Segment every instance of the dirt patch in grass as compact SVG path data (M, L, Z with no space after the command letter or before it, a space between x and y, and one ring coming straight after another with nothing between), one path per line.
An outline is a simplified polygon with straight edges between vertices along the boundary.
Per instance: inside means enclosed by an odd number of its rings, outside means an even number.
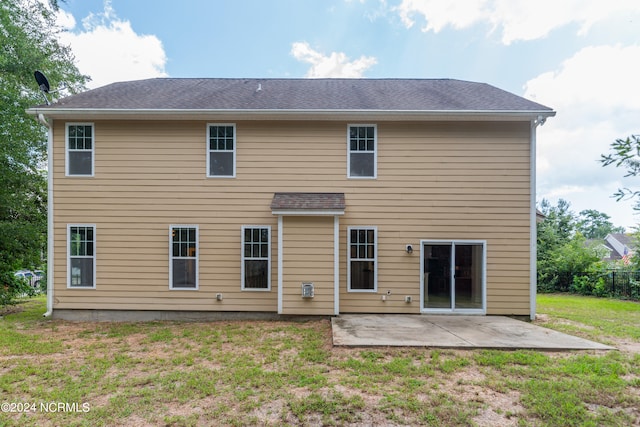
M591 325L586 325L583 323L566 319L553 317L547 314L537 314L536 317L535 324L545 327L549 327L555 329L563 330L562 325L568 325L571 329L571 333L587 339L593 339L592 334L581 333L581 331L589 331L592 333L598 333L598 329ZM629 354L640 354L640 342L627 338L620 338L622 337L599 335L602 337L598 341L605 343L614 347L621 352ZM556 325L560 325L560 327L556 329Z
M640 342L633 342L625 340L614 340L614 347L621 351L621 352L633 354L640 354Z
M519 420L525 412L524 407L519 403L520 399L520 393L513 391L506 393L499 393L494 391L487 394L483 388L477 388L476 392L480 394L482 399L485 403L479 414L472 419L477 425L486 426L505 427L516 426L519 424Z
M17 305L9 305L2 307L0 307L0 318L8 315L22 312L24 309L22 305L21 305L15 304Z
M597 329L593 326L575 321L569 320L570 319L554 318L552 319L549 315L545 314L537 314L536 316L535 323L543 326L543 325L551 323L563 325L567 325L581 329L593 331Z
M479 370L477 366L472 366L466 369L455 372L443 383L441 390L465 402L477 402L480 407L476 416L472 417L473 422L480 426L493 426L500 427L517 426L519 420L525 412L524 408L520 403L520 393L516 391L499 392L487 386L487 376ZM453 352L462 357L470 357L472 352L464 351Z

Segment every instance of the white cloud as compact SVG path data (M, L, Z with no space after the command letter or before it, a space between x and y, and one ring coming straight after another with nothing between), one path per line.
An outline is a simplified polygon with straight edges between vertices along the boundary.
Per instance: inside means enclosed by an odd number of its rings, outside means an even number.
M412 27L415 23L413 16L417 14L423 16L428 23L421 29L426 32L431 31L437 33L447 26L451 26L457 29L466 28L482 19L486 16L485 7L487 2L482 0L458 1L454 2L438 0L403 0L397 9L404 24L408 27Z
M312 64L305 77L314 78L357 78L362 77L365 71L377 63L376 58L363 56L357 59L352 61L342 52L333 52L327 56L311 48L307 42L297 42L292 45L291 53L297 60Z
M68 31L73 29L76 25L76 20L72 14L61 9L60 8L56 14L56 24L61 28Z
M110 0L105 0L103 13L97 14L91 14L82 20L82 30L76 30L76 21L68 12L60 11L58 18L58 23L68 30L60 35L61 42L70 46L76 58L76 63L80 71L84 74L89 75L92 79L88 86L93 88L105 85L113 82L166 76L165 67L167 59L162 43L155 35L143 35L135 32L129 21L120 19L112 8Z
M628 11L640 12L640 4L635 0L610 0L606 1L596 0L539 0L535 1L525 0L459 0L454 2L447 0L402 0L401 4L396 8L404 24L409 28L415 24L415 16L421 16L426 22L422 30L437 33L449 26L455 29L467 28L480 23L489 23L492 31L500 30L502 42L507 45L517 40L531 40L545 37L553 30L572 23L579 25L578 34L585 34L593 24L616 13Z
M623 179L624 171L611 166L603 168L598 161L601 154L609 153L609 145L618 138L640 133L640 98L640 81L637 76L637 71L640 67L640 45L627 46L601 46L584 48L562 63L558 69L544 73L526 83L524 96L553 108L557 111L557 116L538 129L538 198L553 198L561 196L573 202L577 210L595 208L609 213L617 224L629 227L639 220L631 216L631 204L617 203L610 197L618 187L627 186L640 190L640 180L629 178Z
M526 94L533 99L539 99L554 105L557 109L567 110L573 120L582 120L586 112L596 115L590 119L596 120L609 116L618 109L640 111L640 81L637 74L640 64L640 44L631 46L590 46L584 48L562 63L560 69L540 75L526 84ZM630 122L637 123L637 115ZM616 118L617 122L623 118Z
M574 195L578 193L584 193L587 189L583 186L568 185L564 185L555 188L545 194L545 198L555 199L560 198L564 198L570 195Z

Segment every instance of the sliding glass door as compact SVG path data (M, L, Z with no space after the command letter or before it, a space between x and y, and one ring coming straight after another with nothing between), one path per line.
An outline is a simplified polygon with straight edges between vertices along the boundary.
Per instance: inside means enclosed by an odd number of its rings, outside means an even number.
M484 288L485 252L485 243L473 241L423 241L421 250L422 256L422 305L423 311L445 312L456 311L483 312L485 308L484 302L485 296Z

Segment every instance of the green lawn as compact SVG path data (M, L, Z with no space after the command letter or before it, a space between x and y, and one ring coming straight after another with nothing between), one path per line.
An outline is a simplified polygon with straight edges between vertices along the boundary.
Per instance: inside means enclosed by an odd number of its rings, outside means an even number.
M45 308L44 297L28 300L17 307L23 311L6 314L0 321L0 403L4 403L0 418L0 426L59 426L163 425L174 426L243 425L424 425L603 426L640 424L640 367L639 304L618 301L559 295L540 295L537 310L543 314L542 325L615 345L623 344L617 352L555 352L376 348L354 349L331 347L330 324L326 319L302 322L282 321L224 321L205 323L156 322L148 323L75 323L41 318Z
M542 294L537 297L538 312L548 314L552 320L548 326L563 332L577 334L592 340L601 341L611 339L610 337L623 338L629 338L640 342L640 303L631 301L571 295L547 294Z

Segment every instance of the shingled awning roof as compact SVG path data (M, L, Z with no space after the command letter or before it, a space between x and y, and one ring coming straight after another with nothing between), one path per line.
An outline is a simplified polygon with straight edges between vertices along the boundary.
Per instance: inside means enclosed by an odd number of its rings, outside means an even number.
M139 115L169 114L173 116L200 113L223 113L264 115L270 113L296 115L311 113L317 118L319 114L352 112L371 113L433 114L439 113L444 115L490 113L522 117L551 116L555 114L550 108L487 84L449 79L229 79L207 78L160 78L116 83L64 98L50 105L43 105L29 109L28 113L55 116L78 114L91 114L103 116L122 114Z
M345 197L344 193L324 193L302 192L277 192L274 195L271 205L272 212L275 216L285 214L292 215L343 215L345 210Z

